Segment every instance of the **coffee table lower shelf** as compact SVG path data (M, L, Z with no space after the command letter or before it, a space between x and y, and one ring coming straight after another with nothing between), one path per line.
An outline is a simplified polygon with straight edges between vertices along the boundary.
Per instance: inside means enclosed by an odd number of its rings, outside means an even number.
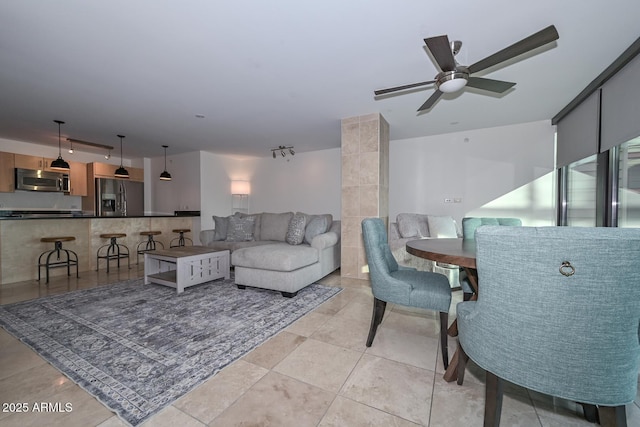
M222 278L230 279L230 268L229 251L214 251L205 247L191 247L181 247L145 252L145 284L154 283L175 288L178 294L182 293L187 287Z

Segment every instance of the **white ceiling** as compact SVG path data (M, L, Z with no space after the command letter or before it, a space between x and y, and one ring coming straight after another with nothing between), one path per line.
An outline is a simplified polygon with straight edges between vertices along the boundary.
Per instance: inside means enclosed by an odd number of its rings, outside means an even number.
M244 156L270 156L270 148L290 144L299 152L340 147L340 119L380 111L390 124L392 140L548 119L555 115L638 38L639 0L538 0L525 3L509 0L460 0L453 2L418 0L327 0L311 2L296 0L249 1L245 0L102 0L7 0L0 2L0 138L57 145L57 129L53 119L64 120L63 136L119 147L118 134L124 134L124 157L161 157L163 144L169 145L168 154L200 150ZM472 89L440 99L432 110L418 115L416 111L434 90L430 87L376 99L373 90L432 79L438 71L424 47L423 38L445 34L464 45L456 60L467 66L552 24L557 26L559 41L479 74L490 78L516 82L516 87L503 96L486 95Z

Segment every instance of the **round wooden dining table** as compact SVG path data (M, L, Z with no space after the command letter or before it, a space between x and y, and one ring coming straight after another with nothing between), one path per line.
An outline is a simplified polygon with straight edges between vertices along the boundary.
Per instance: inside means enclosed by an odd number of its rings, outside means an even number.
M476 300L478 291L478 285L476 263L476 249L475 240L471 239L453 238L437 238L433 239L426 239L412 240L406 243L406 249L409 254L437 262L457 265L463 268L467 274L470 283L474 291L471 300ZM450 382L457 380L457 368L459 355L457 349L444 375L445 381ZM452 324L448 329L448 335L454 337L458 335L457 327L457 319Z

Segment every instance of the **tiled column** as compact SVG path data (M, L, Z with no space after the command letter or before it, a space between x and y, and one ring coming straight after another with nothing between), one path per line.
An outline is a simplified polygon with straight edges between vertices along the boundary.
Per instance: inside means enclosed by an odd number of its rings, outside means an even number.
M389 125L379 113L342 119L342 197L341 216L342 224L341 265L341 276L368 279L367 262L362 238L361 221L368 217L381 217L388 225L389 149Z

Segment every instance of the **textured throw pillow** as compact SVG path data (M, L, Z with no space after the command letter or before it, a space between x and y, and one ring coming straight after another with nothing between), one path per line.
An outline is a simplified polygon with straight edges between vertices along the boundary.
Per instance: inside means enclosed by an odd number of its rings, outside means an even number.
M326 216L316 216L308 223L305 230L304 239L304 243L310 244L314 237L320 234L325 233L328 229L328 222Z
M429 215L427 219L430 236L434 238L457 238L457 232L455 220L450 216L437 216Z
M296 213L290 220L288 229L286 234L285 241L291 245L298 245L302 243L305 237L306 215L301 213Z
M427 215L410 213L401 213L397 215L396 220L398 227L398 231L403 239L404 238L419 237L417 238L429 237L429 233Z
M228 228L228 223L229 217L223 217L213 216L215 226L214 239L216 241L222 241L226 240L227 236Z
M255 218L252 216L247 216L242 218L235 216L230 216L229 219L229 223L226 241L249 241L253 240L253 230Z

